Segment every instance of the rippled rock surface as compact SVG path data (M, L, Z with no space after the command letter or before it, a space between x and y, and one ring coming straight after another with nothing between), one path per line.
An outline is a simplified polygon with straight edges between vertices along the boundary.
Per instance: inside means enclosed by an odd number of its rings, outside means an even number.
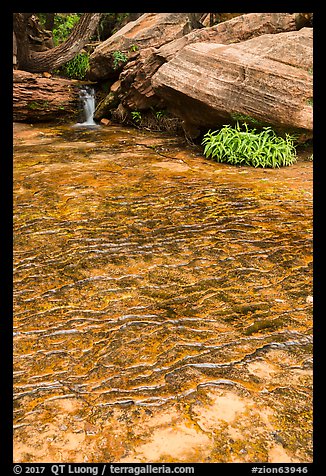
M275 170L239 168L207 161L169 136L116 127L90 130L15 125L14 172L14 370L15 462L308 462L312 460L312 202L311 163L299 162L290 168Z

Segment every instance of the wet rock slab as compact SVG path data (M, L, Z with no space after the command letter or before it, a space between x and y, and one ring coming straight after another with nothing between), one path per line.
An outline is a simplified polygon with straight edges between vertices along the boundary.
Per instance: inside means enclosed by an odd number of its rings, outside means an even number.
M292 167L273 171L211 163L173 137L114 127L87 131L66 127L51 128L16 125L14 131L14 389L15 462L309 462L312 458L312 298L312 163L300 161Z

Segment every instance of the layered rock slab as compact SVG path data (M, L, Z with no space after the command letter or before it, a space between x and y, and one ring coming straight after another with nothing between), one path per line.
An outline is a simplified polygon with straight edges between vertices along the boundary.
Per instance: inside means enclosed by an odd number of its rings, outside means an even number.
M98 108L95 117L100 118L108 114L115 107L117 102L121 101L121 107L131 110L145 110L151 107L165 108L162 99L157 96L152 88L151 79L162 64L172 59L175 54L187 45L196 42L208 42L228 44L241 41L264 34L296 30L300 14L276 13L251 13L242 15L209 28L196 29L180 37L181 28L174 26L164 30L164 35L161 34L162 28L158 26L167 21L174 15L174 22L179 22L182 27L182 31L186 31L188 27L188 17L183 14L145 14L138 22L138 27L133 22L118 32L111 38L105 42L105 47L98 47L97 52L102 51L105 68L110 69L110 56L117 47L128 51L134 41L140 49L129 55L129 62L124 66L120 76L120 88L113 93L111 88L109 96ZM149 36L144 33L148 31L148 18L155 22L151 28L155 30L155 35ZM94 62L97 63L96 55L94 53ZM158 46L164 39L164 45ZM118 76L117 70L114 75Z
M45 77L41 74L36 74L20 70L13 70L13 120L17 122L36 122L57 121L61 119L76 119L79 113L79 101L80 81L60 78L49 77Z
M196 43L186 46L170 61L162 65L152 78L154 92L167 102L171 111L184 120L188 130L196 136L196 129L216 127L226 122L231 122L240 116L291 131L298 129L311 133L313 128L312 111L313 83L312 71L313 51L313 33L311 28L304 28L298 31L264 35L232 45L225 45L214 43Z
M241 15L208 28L199 29L192 31L188 34L167 43L160 47L157 54L166 61L168 61L183 48L190 44L200 42L209 42L225 44L236 43L266 34L274 34L289 31L299 30L298 26L302 23L302 14L278 13L250 13Z
M114 60L114 53L118 51L123 53L128 59L133 57L133 53L137 52L137 50L152 47L158 48L167 42L183 36L192 30L189 14L185 13L145 13L136 20L128 23L122 28L96 48L90 57L90 70L89 75L90 79L94 81L108 79L116 76L120 71Z

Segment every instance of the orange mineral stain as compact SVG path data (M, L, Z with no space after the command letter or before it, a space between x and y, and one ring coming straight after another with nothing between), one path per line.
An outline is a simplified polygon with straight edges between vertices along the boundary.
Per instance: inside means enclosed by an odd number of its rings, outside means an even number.
M176 137L114 126L89 130L60 126L14 124L14 462L308 462L312 460L312 163L300 159L291 167L274 170L254 169L213 163Z

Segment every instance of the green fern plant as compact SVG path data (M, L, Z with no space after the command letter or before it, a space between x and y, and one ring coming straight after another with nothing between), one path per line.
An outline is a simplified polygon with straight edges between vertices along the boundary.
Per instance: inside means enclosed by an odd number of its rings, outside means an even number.
M67 77L73 79L77 79L84 80L89 69L89 54L83 52L78 54L73 58L62 66L61 69L62 74Z
M129 49L130 52L134 52L138 50L139 48L140 47L136 44L132 44Z
M204 145L204 154L206 158L211 158L218 162L223 162L235 165L245 165L257 167L265 167L276 168L293 164L296 160L296 151L294 143L294 137L287 133L284 138L277 136L275 132L269 127L264 127L261 132L256 132L256 129L249 129L246 123L244 123L242 129L238 122L234 128L229 125L224 125L220 130L214 131L209 130L204 136L201 144Z
M157 110L159 111L155 111L155 116L157 120L159 120L163 118L166 114L166 112L162 110Z
M127 62L128 58L124 53L119 50L117 50L112 53L113 59L113 69L118 69L121 65L122 64Z
M137 111L132 111L131 114L132 118L136 123L140 123L142 121L142 117L141 112Z

